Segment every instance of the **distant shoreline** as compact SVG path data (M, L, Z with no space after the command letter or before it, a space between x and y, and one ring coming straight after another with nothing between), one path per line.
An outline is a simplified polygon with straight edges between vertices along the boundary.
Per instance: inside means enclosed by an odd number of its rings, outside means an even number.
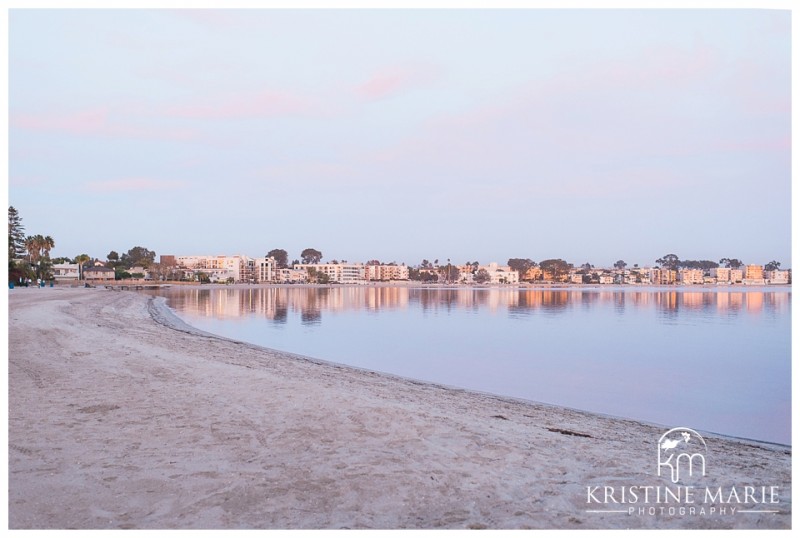
M303 283L294 284L284 283L242 283L230 284L218 283L202 284L195 282L168 281L164 282L124 280L126 281L90 282L94 287L151 286L208 289L291 288L333 289L340 288L365 288L398 287L424 289L459 290L557 290L561 291L578 290L593 290L604 291L627 290L660 291L791 291L792 284L756 285L732 284L719 284L687 285L677 284L667 285L645 284L592 284L544 283L490 284L492 285L424 283L408 281L370 282L356 284L346 283L317 284ZM57 287L83 287L83 284L61 282L56 284Z

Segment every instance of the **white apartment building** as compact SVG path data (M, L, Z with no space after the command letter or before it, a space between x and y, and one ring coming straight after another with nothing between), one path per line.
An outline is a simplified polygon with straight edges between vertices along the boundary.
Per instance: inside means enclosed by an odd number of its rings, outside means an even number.
M309 271L311 268L318 273L322 273L328 276L329 281L333 283L350 284L358 284L366 282L365 271L365 265L358 263L345 263L331 264L295 264L292 269Z
M276 268L276 262L274 258L265 256L263 259L255 260L254 263L254 281L260 283L273 282L278 280Z
M479 266L478 271L485 270L489 275L490 279L489 283L494 284L515 284L519 282L519 275L517 271L513 270L508 266L500 266L495 262L493 262L485 266Z
M225 281L232 277L234 282L249 282L254 280L253 274L254 272L255 260L242 255L228 256L223 256L176 256L175 259L177 266L192 274L196 275L202 272L208 275L211 281Z
M62 263L64 264L54 264L52 267L54 277L57 282L67 282L79 280L80 272L79 264Z

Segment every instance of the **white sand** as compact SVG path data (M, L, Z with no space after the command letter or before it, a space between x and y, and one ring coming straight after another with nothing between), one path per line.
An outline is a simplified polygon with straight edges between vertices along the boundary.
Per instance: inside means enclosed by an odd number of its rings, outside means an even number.
M11 528L619 528L788 528L791 524L791 448L705 436L709 449L708 477L696 480L698 486L778 486L780 494L779 513L747 513L682 516L587 512L587 486L672 485L656 475L656 443L666 428L417 382L309 360L219 338L182 332L163 324L169 318L145 295L103 289L11 289L9 293L9 524ZM550 429L580 433L590 437L570 435Z

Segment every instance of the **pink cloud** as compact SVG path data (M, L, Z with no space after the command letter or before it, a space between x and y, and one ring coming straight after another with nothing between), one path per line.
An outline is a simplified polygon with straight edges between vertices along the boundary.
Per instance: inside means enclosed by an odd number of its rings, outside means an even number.
M56 113L38 114L12 114L10 120L11 126L20 129L43 132L59 132L74 135L109 137L116 138L145 138L179 140L195 139L198 135L194 130L170 128L154 125L145 125L132 121L124 116L134 116L142 114L140 108L130 110L128 114L117 113L112 121L109 107L103 107L90 108L74 112L60 114Z
M92 192L99 193L127 192L142 191L156 191L173 190L183 188L187 186L186 181L174 180L160 180L149 178L125 178L119 179L89 182L84 185L85 190Z
M584 195L637 192L643 179L681 185L682 177L665 176L659 180L660 166L629 169L625 163L646 160L650 156L702 155L717 150L788 151L791 139L778 131L765 133L739 132L732 127L721 144L717 124L728 119L727 110L741 114L736 88L731 88L731 66L715 49L699 44L693 47L654 48L621 61L608 60L569 66L547 78L537 80L468 109L432 118L416 133L366 157L375 168L410 175L423 168L432 177L448 175L463 178L459 188L480 189L471 184L501 176L522 186L529 181L538 186L547 178L553 194ZM696 115L698 104L713 100L719 108L703 109ZM708 117L723 118L719 121L708 121ZM551 185L563 183L557 190Z
M106 128L108 120L108 107L95 107L71 113L59 115L55 114L40 115L24 114L11 114L11 125L22 129L38 131L59 131L74 134L90 134L99 132Z
M396 94L411 88L428 82L434 78L435 70L429 67L391 67L377 71L365 82L356 87L356 93L364 100L379 100Z
M168 107L164 110L167 115L184 118L203 119L232 119L258 117L273 117L278 116L301 115L313 112L316 107L312 101L304 97L282 92L264 91L260 93L232 95L223 97L218 99Z

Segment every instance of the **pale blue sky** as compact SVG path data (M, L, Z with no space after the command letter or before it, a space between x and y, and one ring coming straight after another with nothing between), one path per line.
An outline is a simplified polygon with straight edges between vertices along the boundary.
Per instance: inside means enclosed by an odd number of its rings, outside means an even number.
M145 10L17 10L9 14L9 203L19 210L28 233L54 236L56 257L86 253L100 258L141 244L161 254L261 254L282 247L295 259L306 246L320 249L326 259L398 261L416 265L422 258L487 263L517 257L609 265L619 258L646 266L668 252L686 259L733 257L761 265L775 258L790 267L791 12L770 10L572 10L245 11Z

